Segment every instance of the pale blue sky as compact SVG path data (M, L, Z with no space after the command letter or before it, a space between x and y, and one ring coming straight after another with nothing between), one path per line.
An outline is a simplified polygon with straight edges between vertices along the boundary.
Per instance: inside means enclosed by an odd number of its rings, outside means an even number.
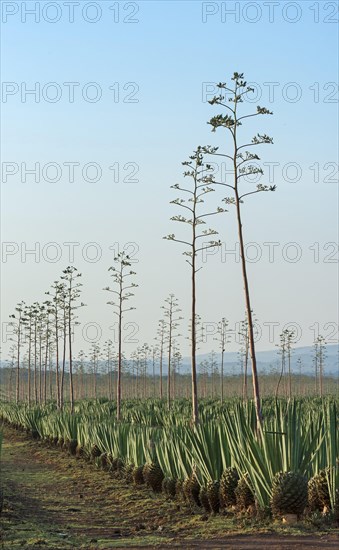
M27 14L27 22L20 2L2 2L2 71L3 93L14 88L15 95L2 95L2 161L18 167L18 174L2 179L2 241L26 250L38 243L45 251L47 242L57 243L61 258L54 264L41 254L36 263L31 254L25 263L19 252L2 260L2 322L6 322L17 301L42 300L50 284L70 262L66 242L77 242L74 264L83 272L83 300L89 305L81 313L82 326L93 321L102 326L102 340L113 334L108 330L113 316L101 289L110 282L107 270L114 254L108 248L116 243L134 243L138 287L133 305L138 308L125 319L139 324L138 342L152 341L161 312L160 306L171 291L178 296L185 318L181 331L186 335L189 315L189 270L179 245L161 240L170 231L182 236L183 227L168 220L178 211L168 203L177 196L169 186L180 180L183 162L198 144L216 144L225 149L229 145L222 131L212 135L206 121L220 110L202 100L203 83L228 80L234 71L244 72L248 82L255 82L262 95L257 104L271 108L275 116L256 119L256 124L242 128L248 138L258 131L274 136L274 145L260 148L262 162L279 162L274 179L277 193L251 198L244 206L245 238L262 249L262 258L249 266L254 309L264 330L257 349L272 348L266 323L279 322L275 338L286 322L297 322L303 331L298 345L312 344L313 334L311 327L317 322L325 337L332 332L327 323L338 323L337 288L338 251L330 243L338 243L338 26L334 23L336 2L276 2L274 21L270 23L267 2L141 2L82 2L74 8L74 23L70 23L68 9L64 2L54 2L46 13L46 2L38 2L40 23ZM221 252L210 258L199 275L198 310L204 322L216 322L225 315L233 328L244 312L240 267L228 254L226 262L220 260L225 247L233 249L236 238L234 211L214 222L225 245ZM23 182L21 165L57 163L62 171L60 181L35 183L31 175ZM83 166L94 161L102 167L102 178L96 183L85 182L80 172ZM97 262L84 261L82 253L88 242L96 242L103 255ZM108 168L119 163L121 180L137 165L137 182L114 182L114 172ZM103 97L95 104L83 99L88 82L95 82ZM21 93L37 84L42 90L36 102L31 94L22 102ZM299 262L288 261L285 256L294 251L289 242L296 242L302 255ZM222 22L224 5L239 9L239 23L230 15ZM74 183L69 182L66 162L77 162ZM87 19L102 11L97 24L85 21L81 11L87 5ZM274 262L269 262L267 242L276 242ZM67 82L80 83L74 89L74 102L69 101ZM45 100L54 90L63 94L56 104ZM301 179L293 183L294 172L289 163L299 164ZM76 349L89 347L79 332ZM203 10L217 11L202 23ZM202 351L218 346L211 337ZM295 90L302 94L299 101L291 102ZM187 354L188 342L182 338L182 352ZM45 20L59 15L61 20L53 24ZM273 98L269 96L270 83L276 83ZM218 203L224 194L217 194L210 201ZM126 344L127 354L139 344ZM127 17L140 20L135 23L122 22ZM256 104L246 103L244 109L254 109ZM131 103L121 101L125 97L138 100ZM319 182L314 180L319 166ZM17 7L19 12L5 16ZM52 81L58 86L46 88ZM234 341L229 349L238 349Z

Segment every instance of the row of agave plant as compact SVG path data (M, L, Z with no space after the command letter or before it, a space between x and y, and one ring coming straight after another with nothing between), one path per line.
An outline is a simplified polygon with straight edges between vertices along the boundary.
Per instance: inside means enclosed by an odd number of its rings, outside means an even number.
M201 506L208 512L216 513L222 508L272 513L274 517L280 518L289 514L300 516L306 511L323 510L339 520L339 465L338 461L339 439L337 402L333 397L323 400L268 400L264 404L265 421L261 434L255 432L255 411L253 403L231 400L223 406L213 401L201 404L201 423L196 428L189 425L190 412L188 402L177 402L169 412L164 403L157 401L124 403L123 421L117 423L114 419L114 403L84 402L77 404L74 414L56 411L53 405L30 408L24 405L0 404L0 414L3 420L51 444L59 445L75 456L87 458L138 485L145 483L157 493L163 492L170 498L182 498Z

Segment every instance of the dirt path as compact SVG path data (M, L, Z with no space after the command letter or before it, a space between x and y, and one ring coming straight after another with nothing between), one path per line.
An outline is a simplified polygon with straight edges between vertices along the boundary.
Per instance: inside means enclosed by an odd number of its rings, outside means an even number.
M18 433L5 428L1 475L5 496L5 505L0 519L2 548L14 550L40 548L48 550L73 549L99 550L113 548L163 548L167 547L213 549L223 548L250 549L268 548L272 550L338 548L338 538L335 532L318 536L314 534L300 536L300 532L279 535L270 527L254 532L252 527L238 525L233 519L222 516L207 518L196 512L192 513L186 505L167 501L162 496L156 496L145 488L138 489L123 481L114 479L107 473L96 469L94 465L76 459L56 448L49 448Z

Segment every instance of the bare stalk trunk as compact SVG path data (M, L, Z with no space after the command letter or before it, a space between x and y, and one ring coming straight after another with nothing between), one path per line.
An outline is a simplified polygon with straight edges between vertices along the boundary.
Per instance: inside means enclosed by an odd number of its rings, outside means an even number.
M46 404L47 400L47 366L49 350L49 337L48 333L49 329L48 327L48 323L47 322L46 339L46 348L45 355L44 374L44 404Z
M192 237L192 279L192 293L191 316L192 319L191 324L191 353L192 387L192 421L194 425L197 425L199 421L198 408L197 382L196 355L196 216L197 194L197 183L195 179L194 200L193 204Z
M32 334L31 333L31 319L30 321L29 330L29 334L28 353L28 405L32 404L31 403L31 348L32 344L31 339Z
M244 369L243 389L243 399L246 400L247 400L247 396L248 392L247 391L247 379L248 367L248 363L249 345L248 334L246 334L245 354Z
M221 360L221 403L223 403L224 397L224 349L222 349Z
M238 232L240 247L240 252L245 299L249 336L249 348L252 366L252 376L254 400L257 420L257 427L261 426L263 420L262 416L260 396L257 367L255 349L253 321L250 299L248 280L246 263L244 247L241 216L239 196L236 189L236 206L237 212Z
M121 382L122 360L122 296L122 267L121 269L120 295L119 308L119 316L118 339L118 361L117 384L117 420L119 421L121 417Z
M19 403L20 395L19 397L20 383L20 320L19 318L18 338L18 343L17 358L16 377L16 384L15 399L16 403Z
M39 403L42 403L42 334L41 332L42 328L40 325L39 340Z
M285 351L283 347L282 350L282 355L281 370L277 385L275 393L275 399L279 398L278 397L279 387L284 373L285 359Z
M66 349L67 331L66 326L67 328L66 321L66 306L64 303L64 310L63 315L64 313L63 326L63 349L62 370L61 377L60 398L60 410L64 409L63 408L64 400L64 383L65 373L66 353Z
M37 321L35 318L34 333L34 390L35 404L39 403L38 402L38 397L37 378Z
M69 358L69 388L70 396L71 414L75 413L74 412L74 396L73 373L73 369L72 346L72 328L71 324L72 318L72 278L70 278L69 285L69 293L68 316L68 326Z
M319 350L319 369L320 393L320 397L324 396L323 395L323 356L322 343L320 343Z
M56 307L55 314L55 334L56 356L56 374L57 402L57 409L61 408L61 402L60 397L61 399L60 386L59 365L59 337L58 316L58 311Z
M163 336L162 338L160 354L160 399L163 399Z
M238 231L243 282L248 326L249 345L252 367L252 375L253 391L258 431L262 425L263 418L262 416L260 396L258 377L256 358L254 336L253 321L250 297L246 262L244 246L242 223L241 215L240 200L238 190L238 178L237 155L238 151L237 142L237 127L236 104L235 105L235 122L233 135L234 143L234 155L233 159L234 171L234 184L236 208Z
M16 403L18 404L20 396L19 397L20 381L20 350L21 330L21 314L20 312L18 323L18 331L17 352L17 361L16 382Z
M172 313L170 310L169 327L169 338L168 359L168 373L167 379L168 377L167 384L167 400L168 408L170 408L171 400L171 363L172 343Z
M288 364L289 382L289 389L288 391L289 395L289 399L291 399L292 395L292 388L291 371L291 355L290 344L287 345L289 345L288 350Z

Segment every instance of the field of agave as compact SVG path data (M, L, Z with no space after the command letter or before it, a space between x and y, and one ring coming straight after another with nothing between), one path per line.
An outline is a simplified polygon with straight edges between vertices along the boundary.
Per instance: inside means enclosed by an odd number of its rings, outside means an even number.
M60 447L79 458L91 460L98 466L137 485L145 483L158 494L162 492L169 498L180 498L204 508L206 512L217 512L221 509L271 513L278 518L291 514L300 516L306 512L324 511L339 520L339 455L338 399L329 397L324 399L312 398L289 400L266 399L263 403L264 422L261 431L256 433L256 417L253 402L234 399L221 404L212 400L199 403L200 422L198 426L191 426L191 403L186 400L176 400L169 411L164 402L159 400L137 401L123 401L121 422L115 421L115 404L109 401L84 401L77 403L73 415L66 409L60 413L54 405L31 407L6 403L0 403L0 419L17 429L26 430L32 437Z

